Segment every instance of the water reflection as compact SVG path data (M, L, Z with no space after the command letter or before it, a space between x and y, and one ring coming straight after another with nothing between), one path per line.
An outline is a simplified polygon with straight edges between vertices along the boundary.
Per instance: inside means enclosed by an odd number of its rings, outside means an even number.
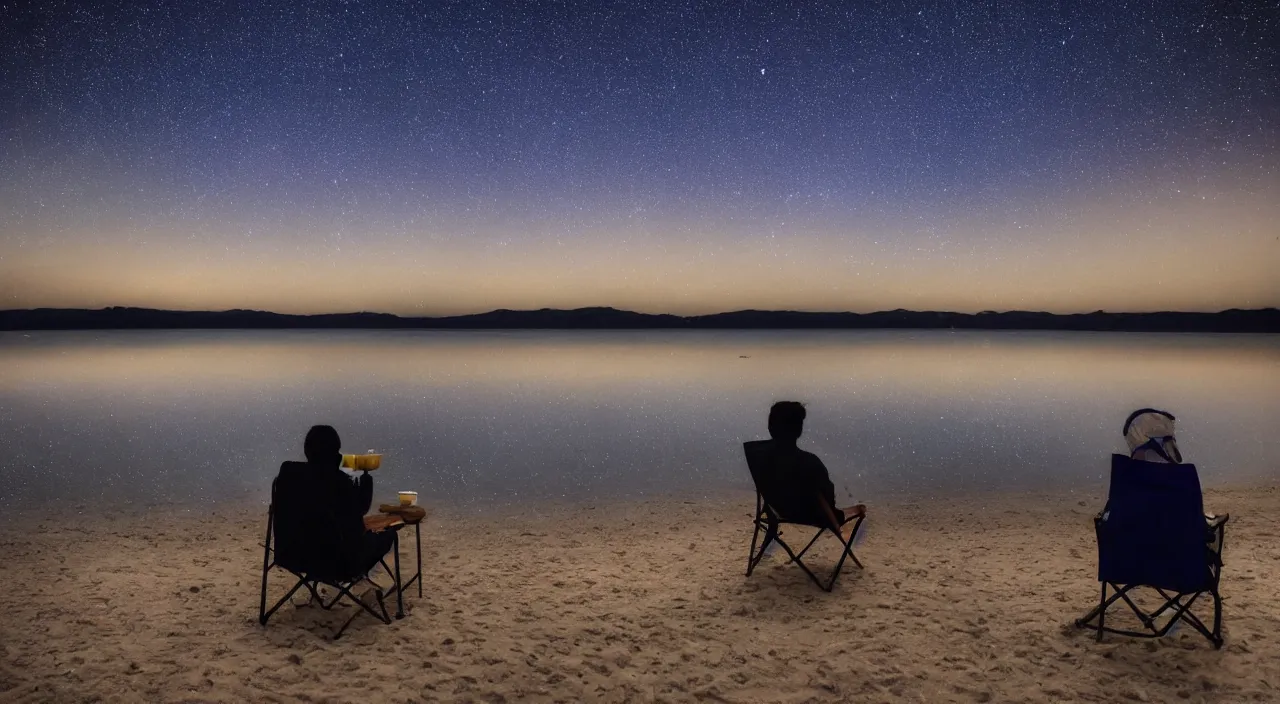
M782 397L806 401L811 415L802 444L823 456L838 486L858 498L992 488L1095 487L1106 469L1107 453L1123 446L1118 427L1130 409L1146 405L1172 409L1179 416L1180 444L1208 484L1255 481L1273 476L1280 453L1266 438L1280 418L1280 337L1250 336L941 332L297 332L148 332L0 334L0 496L9 501L57 498L211 500L263 491L280 460L300 456L301 436L316 421L338 426L348 449L386 452L380 492L412 487L431 497L482 502L554 496L607 497L749 485L738 443L764 435L767 406Z

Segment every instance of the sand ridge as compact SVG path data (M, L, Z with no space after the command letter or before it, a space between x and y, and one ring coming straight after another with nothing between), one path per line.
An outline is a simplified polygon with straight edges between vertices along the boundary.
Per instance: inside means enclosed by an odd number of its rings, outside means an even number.
M1280 488L1208 491L1206 507L1231 513L1223 585L1227 645L1218 652L1189 628L1157 643L1110 637L1102 643L1068 625L1096 601L1095 550L1090 519L1101 503L1100 496L1010 495L871 504L866 538L856 551L868 569L847 571L831 595L820 591L778 553L744 579L753 496L736 492L692 501L661 499L577 509L524 507L495 516L439 509L424 524L425 597L406 596L407 618L386 626L362 615L337 643L327 637L348 614L285 606L265 629L256 624L265 507L243 504L202 511L163 507L84 512L67 521L50 512L12 512L0 525L0 546L6 585L0 597L0 702L458 701L769 702L1280 701L1280 561ZM839 554L835 540L823 538L812 563L829 568ZM272 573L272 597L288 587L286 573ZM401 548L406 570L413 566L412 537Z

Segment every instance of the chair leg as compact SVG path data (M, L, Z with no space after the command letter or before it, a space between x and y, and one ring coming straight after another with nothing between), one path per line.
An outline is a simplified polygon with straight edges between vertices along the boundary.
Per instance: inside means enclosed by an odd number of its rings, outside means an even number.
M1199 594L1193 596L1192 600L1188 602L1187 609L1178 615L1169 625L1165 630L1166 633L1171 631L1172 625L1180 620L1189 624L1209 641L1214 644L1215 648L1219 647L1219 639L1211 629L1205 625L1203 621L1193 613L1189 611L1190 604Z
M818 539L823 533L825 529L820 529L809 542L804 548L797 553L797 557L802 558L815 543Z
M391 618L387 611L384 593L380 588L376 590L375 594L381 614L381 620L386 624L391 624Z
M395 574L394 575L396 594L397 606L396 618L401 620L404 616L403 603L403 586L400 567L399 533L398 531L393 534L393 543Z
M746 576L750 577L753 571L763 559L766 550L773 541L782 544L777 527L770 525L763 526L757 521L753 535L751 553L749 554L748 565ZM765 533L763 541L759 543L759 550L756 549L757 540L761 531Z
M832 591L835 583L842 572L844 564L847 559L851 559L856 566L861 569L863 566L854 553L852 548L853 544L857 537L859 528L861 524L861 519L855 524L847 542L838 532L832 531L841 544L842 548L842 554L833 571L829 579L826 591Z
M757 561L755 556L756 552L756 547L759 536L760 528L758 517L753 523L753 533L748 555L748 560L746 572L746 576L750 577Z
M1215 649L1220 649L1224 643L1221 632L1223 616L1222 599L1219 591L1222 566L1222 556L1225 549L1225 524L1218 526L1217 549L1211 561L1213 566L1212 572L1211 593L1214 605L1213 640Z
M837 537L840 541L842 546L842 554L828 580L826 591L832 591L835 583L840 575L844 564L849 555L849 546L837 533Z
M1107 606L1107 597L1106 593L1107 589L1107 584L1104 580L1101 584L1101 590L1099 606L1097 610L1097 616L1098 620L1096 636L1096 641L1101 643L1104 633L1104 628L1105 614Z
M268 618L267 607L266 603L267 597L268 579L270 566L264 563L261 586L260 599L259 622L264 625Z
M1138 618L1142 622L1144 627L1154 632L1156 631L1152 617L1145 613L1128 595L1128 590L1122 590L1119 594L1125 603L1129 606L1131 610Z
M262 605L260 609L259 623L265 626L270 617L292 598L294 594L304 587L310 592L313 600L324 610L331 610L344 598L351 599L359 608L343 624L334 635L334 641L341 637L354 618L362 612L367 612L386 625L393 621L387 611L384 596L384 589L378 584L367 577L346 584L325 582L337 591L332 600L328 602L318 593L316 581L294 573L299 579L288 592L268 609L265 608L265 597L266 577L264 573ZM380 613L355 596L351 590L362 581L366 581L373 586Z
M831 592L831 587L820 580L815 573L808 568L797 553L795 553L787 543L779 538L775 539L788 555L791 562L796 563L815 585L827 592Z
M313 599L319 603L322 609L327 610L331 610L341 602L343 596L340 590L334 594L332 599L326 603L321 595L318 591L316 585L311 585ZM376 583L373 584L377 587Z
M1195 603L1201 593L1195 593L1190 595L1186 602L1182 603L1183 594L1179 594L1169 598L1164 606L1157 612L1162 613L1167 610L1171 610L1172 614L1164 627L1156 631L1158 638L1168 634L1179 621L1185 621L1211 639L1207 629L1190 611L1191 606ZM1152 617L1152 627L1154 631L1155 617Z
M1153 621L1160 617L1166 611L1170 609L1176 609L1180 604L1180 599L1182 595L1178 594L1172 596L1163 589L1159 588L1154 589L1165 600L1164 604L1150 615L1150 619Z
M375 584L375 596L383 614L380 614L362 600L357 597L349 590L360 582L356 582L345 586L337 585L339 593L335 600L345 597L356 603L360 610L352 614L334 635L333 640L338 640L342 636L346 629L362 611L373 616L385 624L391 624L391 619L386 612L382 590Z
M1157 633L1157 637L1167 635L1177 623L1184 622L1188 624L1213 644L1216 650L1222 647L1223 642L1220 634L1221 618L1221 604L1215 591L1207 590L1190 594L1179 594L1169 599L1174 612L1165 626ZM1202 596L1207 593L1214 601L1214 624L1211 630L1191 609L1192 605ZM1188 597L1185 603L1180 600L1184 597ZM1163 590L1157 590L1164 594Z
M851 532L849 540L845 544L845 550L848 557L853 560L854 564L860 569L865 569L853 551L853 546L860 536L860 530L866 516L860 516L856 521Z
M1099 605L1094 607L1092 610L1085 615L1076 619L1074 623L1076 627L1083 628L1087 627L1092 629L1093 627L1092 620L1097 617L1102 607L1102 601L1100 601Z
M269 510L266 535L264 542L264 554L260 601L259 622L265 626L268 616L266 604L267 597L268 577L271 566L270 558L271 550L271 543L273 516L271 509Z
M860 568L864 567L853 552L852 546L862 519L858 520L848 541L844 540L838 531L833 531L841 545L842 553L831 575L824 580L818 577L803 561L803 557L827 529L820 529L801 551L796 552L772 530L767 531L765 539L758 551L755 550L756 535L753 535L752 552L748 564L748 577L763 556L764 550L771 540L777 542L784 549L788 556L788 562L799 566L814 584L826 592L833 591L834 585L842 571L845 561L850 559ZM761 530L761 526L757 524L757 533Z
M269 609L263 610L260 614L259 621L261 625L265 626L270 617L280 608L301 588L306 584L306 579L299 579L297 583L279 600ZM265 575L264 577L264 604L265 606Z
M1222 620L1222 604L1220 595L1217 589L1217 585L1214 585L1212 596L1214 607L1214 617L1212 635L1212 639L1215 649L1221 649L1224 641L1221 634Z
M345 632L348 626L360 615L360 611L355 611L346 620L333 635L333 640L336 641L340 639Z
M1129 592L1139 585L1118 585L1101 582L1100 604L1076 622L1077 627L1095 629L1097 641L1101 641L1104 633L1112 633L1129 637L1150 638L1160 638L1169 635L1178 624L1185 623L1204 636L1219 649L1223 642L1220 634L1221 618L1221 606L1215 597L1215 609L1213 629L1206 625L1191 609L1200 597L1207 593L1212 598L1217 596L1211 589L1200 592L1171 594L1165 590L1155 589L1166 601L1157 609L1149 615L1129 596ZM1106 612L1114 603L1124 602L1142 623L1144 630L1136 631L1106 626ZM1167 612L1171 612L1162 627L1157 625L1158 618ZM1114 591L1109 596L1108 587Z

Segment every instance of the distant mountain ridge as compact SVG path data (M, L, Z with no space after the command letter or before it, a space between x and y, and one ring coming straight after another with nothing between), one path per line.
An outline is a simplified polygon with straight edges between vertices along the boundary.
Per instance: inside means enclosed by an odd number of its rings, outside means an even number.
M410 317L368 312L308 315L297 315L238 309L223 311L174 311L126 307L97 309L60 309L46 308L0 311L0 330L211 329L748 329L951 329L1259 333L1280 333L1280 309L1231 309L1215 313L1178 312L1057 314L1025 311L967 313L896 310L871 313L772 311L747 310L695 316L640 313L605 307L514 311L501 309L479 314L437 317Z

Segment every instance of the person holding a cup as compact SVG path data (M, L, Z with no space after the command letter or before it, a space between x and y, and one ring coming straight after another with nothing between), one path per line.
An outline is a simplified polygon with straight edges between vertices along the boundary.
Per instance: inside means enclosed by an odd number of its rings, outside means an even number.
M344 462L339 435L332 426L316 425L309 430L304 442L305 465L287 462L281 471L286 471L286 467L298 467L306 476L298 476L300 486L306 486L305 504L310 507L302 532L311 534L311 541L302 535L303 540L318 545L339 545L338 554L326 557L337 560L340 570L365 575L379 564L380 559L390 551L395 537L391 533L365 530L364 517L372 506L373 482L366 468L355 480L340 469Z

